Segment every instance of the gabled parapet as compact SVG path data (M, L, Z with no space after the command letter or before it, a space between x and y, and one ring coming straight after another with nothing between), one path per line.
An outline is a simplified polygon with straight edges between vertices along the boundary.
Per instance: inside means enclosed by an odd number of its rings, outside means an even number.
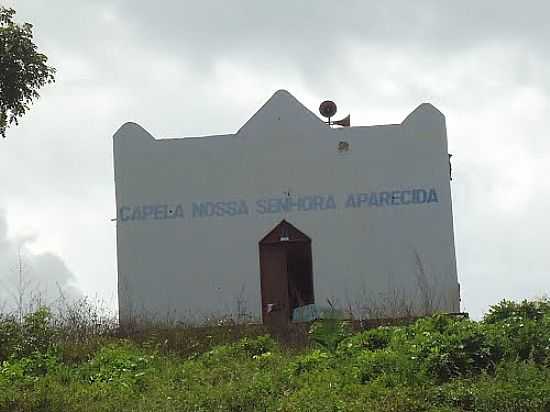
M129 140L133 142L142 141L154 141L156 140L151 134L138 124L133 122L126 122L116 131L113 137L115 144L119 141L123 141L125 142Z
M330 129L324 122L286 90L278 90L233 136L237 136L250 134L256 135L259 130L276 130L276 132L290 132L295 128L301 132L308 130L313 133L331 131L343 131L350 129L396 126L398 125L360 126L341 129ZM442 137L446 138L446 132L445 117L436 107L429 103L423 103L410 113L399 126L409 129L412 134L418 134ZM121 126L113 136L115 147L121 143L134 145L139 142L154 142L159 141L146 130L138 124L133 122L127 122ZM230 135L221 135L211 137L232 136ZM174 141L182 139L162 139Z
M113 136L113 148L115 163L115 171L121 167L123 167L129 163L136 163L150 150L147 148L151 143L155 143L156 139L142 127L136 123L132 122L127 122L120 127Z
M290 131L293 129L317 131L325 130L329 127L323 122L312 112L299 102L295 97L285 90L278 90L239 130L236 134L239 135L255 134L260 130L285 130Z
M401 125L402 127L406 128L406 134L412 136L419 138L423 137L433 139L439 139L443 140L445 150L447 150L447 143L446 122L445 117L436 107L429 103L422 103L405 118Z
M444 125L445 123L445 116L436 107L429 103L422 103L415 109L403 120L402 125L409 125L419 121L427 118L436 119Z

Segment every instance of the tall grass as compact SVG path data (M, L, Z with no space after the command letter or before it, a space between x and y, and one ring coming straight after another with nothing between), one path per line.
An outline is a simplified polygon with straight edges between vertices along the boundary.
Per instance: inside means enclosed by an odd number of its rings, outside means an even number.
M319 411L550 411L550 300L542 299L537 301L505 302L492 306L481 322L441 314L419 319L409 324L374 327L358 331L352 323L334 320L291 326L287 330L271 331L260 325L224 325L195 328L166 328L161 325L145 330L119 330L115 318L105 316L84 300L61 313L43 307L25 315L21 323L16 316L0 316L0 411Z

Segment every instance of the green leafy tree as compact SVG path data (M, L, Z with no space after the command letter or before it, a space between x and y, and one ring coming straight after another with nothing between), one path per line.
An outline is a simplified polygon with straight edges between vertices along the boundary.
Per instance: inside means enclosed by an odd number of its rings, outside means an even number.
M18 119L26 113L33 101L40 97L38 90L46 84L54 82L55 69L47 65L47 56L37 51L37 47L33 42L32 23L19 24L13 21L16 11L10 8L0 7L0 134L5 138L7 128L12 124L18 125Z

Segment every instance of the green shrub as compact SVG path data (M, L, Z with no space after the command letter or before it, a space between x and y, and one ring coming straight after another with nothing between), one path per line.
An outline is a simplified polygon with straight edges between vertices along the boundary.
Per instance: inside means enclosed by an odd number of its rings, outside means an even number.
M468 377L493 368L496 363L502 358L503 352L500 342L490 337L479 323L467 320L456 320L448 323L442 329L440 322L435 322L436 327L431 332L425 329L426 324L420 324L415 327L420 327L411 343L411 350L418 359L423 362L425 367L430 374L440 381L445 381L457 377Z
M325 369L331 367L330 360L333 358L327 353L318 349L317 349L302 355L297 356L291 365L292 370L295 374L299 374L319 369Z
M504 305L506 316L502 315L491 317L486 317L489 321L484 320L481 325L485 329L488 336L500 345L505 358L513 360L517 359L523 361L530 359L540 364L550 365L550 313L545 312L548 309L541 310L540 302L529 302L525 301L520 304L512 304L508 302ZM519 306L523 309L508 310L515 305Z
M256 337L245 337L238 341L234 346L237 352L243 353L250 357L258 356L274 350L276 346L276 343L274 339L268 335L263 335Z
M36 352L45 353L55 348L57 332L52 325L52 315L48 308L42 307L32 313L25 315L22 326L22 345L18 354L18 355L23 356Z
M386 327L378 327L362 332L358 333L341 341L338 346L337 351L340 355L348 356L352 356L362 350L373 351L387 348L390 343L395 332L396 328Z
M483 323L491 324L499 322L512 321L522 321L533 320L537 321L542 319L546 315L550 315L550 298L543 298L538 300L524 300L519 303L507 300L504 300L495 305L492 305L483 319Z
M431 372L440 379L446 380L452 377L470 376L493 367L500 357L500 351L494 347L483 332L479 330L475 324L470 324L455 335L448 335L443 339L439 346L439 350L434 350L435 348L431 346L431 352L427 357L428 367Z
M498 365L493 374L482 374L477 379L455 380L432 390L431 403L439 405L444 405L466 411L482 411L543 412L550 410L550 371L529 362L517 362L505 361Z
M37 352L44 354L56 349L56 331L52 324L52 318L51 313L48 309L43 307L34 312L25 315L21 324L16 321L14 317L5 316L0 318L0 360L4 360L13 357L18 358L27 357Z
M322 319L313 323L309 331L309 336L311 341L316 347L326 351L332 352L336 350L339 344L345 339L351 335L351 324L349 321L345 321L334 319Z
M21 328L13 316L0 315L0 362L12 356L21 345L22 336L21 335Z
M5 360L0 363L0 380L1 380L13 383L20 383L30 381L34 381L38 378L54 371L58 366L58 357L52 353L44 353L36 352L28 356L19 358L12 358L9 360Z
M152 373L154 360L156 358L154 354L147 354L135 347L128 344L125 343L116 345L109 345L99 350L97 354L88 362L86 366L81 368L81 375L84 380L90 383L103 383L117 385L123 388L129 388L135 385L141 385L146 374Z
M354 362L356 377L360 383L365 384L374 381L379 381L385 386L392 387L399 386L403 386L414 382L419 383L423 382L422 373L417 362L411 357L406 354L390 350L379 350L371 352L367 351L360 354L355 358Z

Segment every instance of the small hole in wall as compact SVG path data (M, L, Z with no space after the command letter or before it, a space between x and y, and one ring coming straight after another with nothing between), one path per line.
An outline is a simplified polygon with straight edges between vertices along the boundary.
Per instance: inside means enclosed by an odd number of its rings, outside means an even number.
M348 152L350 149L350 145L348 142L344 141L340 141L338 144L337 148L339 153Z

